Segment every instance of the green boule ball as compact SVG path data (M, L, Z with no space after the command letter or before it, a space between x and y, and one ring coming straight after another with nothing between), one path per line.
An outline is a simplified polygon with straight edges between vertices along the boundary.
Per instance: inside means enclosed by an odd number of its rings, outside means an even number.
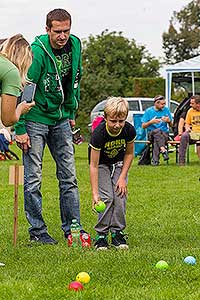
M163 260L161 260L156 263L156 268L161 270L165 270L169 268L169 266L167 262Z
M95 205L95 210L99 213L103 213L106 208L106 204L102 201L101 200L96 204Z

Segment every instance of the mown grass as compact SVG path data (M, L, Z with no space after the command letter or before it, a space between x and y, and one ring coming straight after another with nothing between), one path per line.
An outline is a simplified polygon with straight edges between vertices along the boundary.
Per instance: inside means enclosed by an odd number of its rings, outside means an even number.
M125 252L112 249L104 253L97 252L93 249L75 250L67 247L60 226L58 191L54 165L48 151L46 151L43 168L43 207L44 215L50 234L59 241L58 245L52 246L39 246L30 244L27 230L28 226L23 211L23 195L21 185L19 189L19 205L18 238L16 249L12 246L13 232L13 186L8 185L9 166L14 163L10 161L0 162L0 172L1 176L0 185L0 262L5 262L5 267L0 267L0 299L17 300L51 300L65 299L80 300L95 300L156 299L183 300L200 299L200 266L199 262L200 254L200 216L199 203L200 199L199 162L191 145L190 165L181 168L175 164L175 154L170 154L171 159L168 165L163 161L159 167L145 166L137 166L137 158L134 162L129 174L129 197L127 205L127 228L130 250ZM81 208L82 222L85 229L95 236L93 228L96 221L96 216L91 209L91 196L89 180L89 170L87 160L87 143L76 147L76 156L77 174L81 199ZM76 276L81 271L89 272L91 279L82 292L68 291L67 286ZM194 267L183 264L183 258L188 255L196 256L197 263ZM165 259L169 265L169 270L161 271L155 268L156 261ZM12 148L18 152L14 144Z

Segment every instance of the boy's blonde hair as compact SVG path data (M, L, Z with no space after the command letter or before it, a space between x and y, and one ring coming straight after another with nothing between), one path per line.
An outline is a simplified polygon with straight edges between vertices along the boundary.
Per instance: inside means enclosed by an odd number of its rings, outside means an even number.
M29 44L24 37L20 34L16 34L10 38L6 39L0 47L0 54L4 55L7 59L9 59L18 69L21 77L21 81L23 87L24 86L26 82L26 78L28 70L32 62L32 53L31 48Z
M104 117L106 118L108 115L113 117L114 116L120 117L127 118L129 107L127 100L121 97L109 97L106 102L104 110Z

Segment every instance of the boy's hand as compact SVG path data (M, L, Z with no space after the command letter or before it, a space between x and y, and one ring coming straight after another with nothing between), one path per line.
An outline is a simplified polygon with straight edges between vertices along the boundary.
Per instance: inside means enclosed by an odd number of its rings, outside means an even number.
M96 214L95 205L100 201L100 197L99 196L95 196L94 198L93 196L92 203L92 209Z
M123 196L126 196L128 191L127 190L127 183L125 179L119 177L118 181L117 181L115 190L117 193L119 197L120 195L121 199Z

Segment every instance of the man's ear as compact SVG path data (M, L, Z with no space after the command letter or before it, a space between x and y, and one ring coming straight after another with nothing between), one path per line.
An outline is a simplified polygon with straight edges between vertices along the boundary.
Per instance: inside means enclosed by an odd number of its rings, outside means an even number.
M46 27L46 31L47 33L50 32L50 29L47 25Z

